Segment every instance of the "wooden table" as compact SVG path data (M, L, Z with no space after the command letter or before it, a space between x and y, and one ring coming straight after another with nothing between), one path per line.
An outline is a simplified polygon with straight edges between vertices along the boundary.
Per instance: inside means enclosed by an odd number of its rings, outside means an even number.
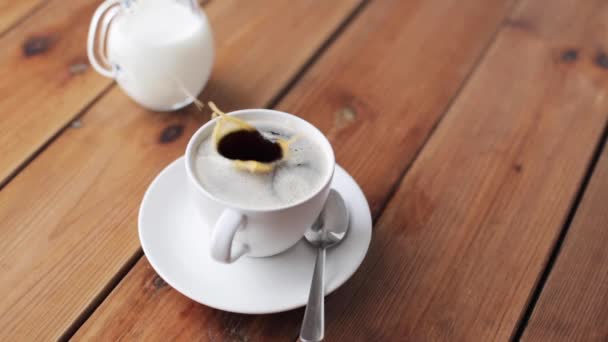
M605 148L608 110L608 6L604 0L320 0L212 0L204 3L215 33L217 53L212 79L199 99L215 101L224 110L264 106L294 113L318 126L332 141L338 160L361 185L371 205L375 225L370 250L357 274L327 299L327 341L608 341L608 152ZM85 52L85 32L98 0L2 0L0 10L0 341L84 340L296 341L303 310L260 316L232 314L204 307L180 295L155 274L142 252L137 237L137 211L145 189L160 170L183 153L189 137L209 116L189 107L176 113L151 113L135 105L113 82L96 74L88 65Z

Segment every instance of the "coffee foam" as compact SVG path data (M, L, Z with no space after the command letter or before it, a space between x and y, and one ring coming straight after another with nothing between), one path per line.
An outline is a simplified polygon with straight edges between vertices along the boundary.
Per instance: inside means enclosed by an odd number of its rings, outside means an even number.
M239 207L255 209L270 209L293 204L310 196L320 188L329 170L328 155L313 141L304 135L298 135L297 139L289 147L288 157L277 165L272 172L259 174L237 169L233 164L232 160L226 159L217 152L212 138L208 137L202 141L198 148L195 163L195 172L203 187L212 195L224 201ZM249 123L253 124L267 139L274 140L280 138L289 139L297 133L271 123L254 121Z

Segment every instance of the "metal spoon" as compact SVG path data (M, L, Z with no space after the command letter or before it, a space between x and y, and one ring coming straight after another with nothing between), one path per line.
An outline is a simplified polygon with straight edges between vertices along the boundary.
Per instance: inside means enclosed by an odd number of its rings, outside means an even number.
M325 269L326 249L335 245L342 241L346 235L349 225L349 215L343 199L339 193L332 189L329 194L324 208L314 224L309 228L305 234L306 240L314 246L318 248L313 277L309 294L309 299L304 316L300 334L301 341L321 341L324 336L324 277Z

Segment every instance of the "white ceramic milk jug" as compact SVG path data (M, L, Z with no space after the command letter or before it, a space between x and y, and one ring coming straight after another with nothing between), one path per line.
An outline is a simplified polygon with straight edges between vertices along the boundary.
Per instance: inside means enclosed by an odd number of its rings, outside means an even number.
M96 11L92 19L88 37L87 52L91 65L102 75L115 79L122 89L139 104L149 109L157 111L166 111L175 110L190 104L202 90L210 75L214 54L212 33L206 16L195 0L106 0Z

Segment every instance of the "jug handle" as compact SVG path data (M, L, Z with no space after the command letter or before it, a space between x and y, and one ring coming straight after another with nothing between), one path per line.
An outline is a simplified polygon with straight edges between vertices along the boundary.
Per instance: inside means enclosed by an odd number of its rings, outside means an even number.
M87 52L89 60L94 69L102 75L110 78L114 78L115 72L111 66L105 53L105 48L108 28L111 22L120 11L121 10L120 5L121 0L108 0L101 4L97 9L93 15L88 34L87 45ZM99 23L103 17L100 34L99 41L96 40ZM96 55L96 41L97 43L97 50L104 64L101 64Z

